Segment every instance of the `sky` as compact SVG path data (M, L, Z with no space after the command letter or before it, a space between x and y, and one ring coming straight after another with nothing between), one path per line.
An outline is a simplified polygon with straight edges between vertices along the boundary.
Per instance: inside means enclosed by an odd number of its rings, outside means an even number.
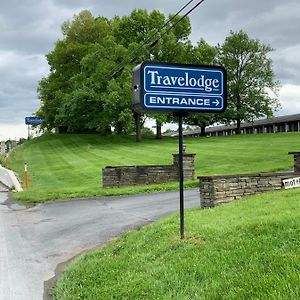
M62 38L61 26L64 21L70 20L82 10L87 9L91 11L94 16L104 16L110 18L130 14L132 10L140 8L150 10L157 9L166 14L175 13L186 4L189 0L108 0L11 0L9 1L1 1L0 8L0 140L27 137L27 127L24 122L25 116L31 116L40 106L37 91L38 81L49 73L49 69L45 55L53 49L56 41ZM262 42L271 46L274 50L270 55L273 61L273 67L277 78L281 83L279 98L282 108L274 114L281 115L300 113L300 0L264 0L205 0L199 7L190 14L192 29L191 40L195 43L202 37L211 45L222 44L231 31L245 30L251 38L257 38ZM195 4L199 1L194 1L191 5Z

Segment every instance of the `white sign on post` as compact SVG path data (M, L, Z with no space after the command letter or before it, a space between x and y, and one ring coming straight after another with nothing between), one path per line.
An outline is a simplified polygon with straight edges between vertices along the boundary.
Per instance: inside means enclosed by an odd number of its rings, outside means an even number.
M285 189L295 188L300 187L300 177L296 177L298 178L292 178L283 180L283 184Z

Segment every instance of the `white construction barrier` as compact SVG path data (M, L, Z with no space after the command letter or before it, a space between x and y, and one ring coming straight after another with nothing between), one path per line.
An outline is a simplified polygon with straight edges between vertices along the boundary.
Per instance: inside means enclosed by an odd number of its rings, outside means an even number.
M17 178L14 172L1 166L0 167L0 182L2 183L9 188L18 192L23 191L22 187Z

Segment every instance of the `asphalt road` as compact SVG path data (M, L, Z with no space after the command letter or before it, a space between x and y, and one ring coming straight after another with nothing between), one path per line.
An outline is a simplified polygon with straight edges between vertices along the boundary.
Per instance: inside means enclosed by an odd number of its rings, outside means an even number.
M45 299L44 290L44 283L54 277L57 266L67 261L82 252L104 244L113 238L129 230L151 222L173 212L179 211L179 192L171 192L121 197L73 200L66 202L56 202L40 205L30 208L26 208L9 201L7 192L0 192L0 300L38 300ZM199 192L195 189L185 190L185 208L200 206Z

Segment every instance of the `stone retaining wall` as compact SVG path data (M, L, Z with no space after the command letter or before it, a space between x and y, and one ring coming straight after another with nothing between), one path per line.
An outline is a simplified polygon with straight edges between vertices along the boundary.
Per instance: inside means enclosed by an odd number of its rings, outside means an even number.
M103 187L114 187L127 186L140 185L162 183L176 181L178 180L178 154L173 154L173 165L154 165L132 166L108 166L102 170ZM194 179L195 174L194 165L194 160L195 154L184 154L183 159L184 179L187 180Z
M239 199L244 196L256 194L257 193L275 190L279 190L283 188L282 180L300 176L300 173L294 172L286 172L284 173L273 173L251 174L232 175L222 176L203 176L198 178L200 182L200 191L201 207L206 208L213 207L222 203L229 202Z

